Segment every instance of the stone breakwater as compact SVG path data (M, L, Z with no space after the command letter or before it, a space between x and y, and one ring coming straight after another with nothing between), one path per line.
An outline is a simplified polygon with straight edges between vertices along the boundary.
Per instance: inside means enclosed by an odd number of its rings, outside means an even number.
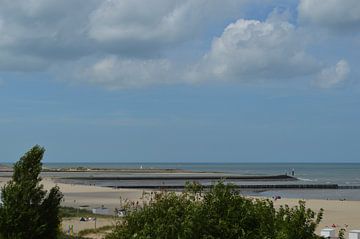
M137 175L112 177L104 176L98 177L100 176L72 177L68 177L65 179L76 180L92 180L96 181L113 180L140 180L138 181L145 180L186 180L190 181L197 180L224 180L222 179L231 180L257 181L296 181L296 178L288 175L281 175L259 176L251 176L227 175L223 174L217 175L194 175L188 174L190 175L143 175L139 176Z

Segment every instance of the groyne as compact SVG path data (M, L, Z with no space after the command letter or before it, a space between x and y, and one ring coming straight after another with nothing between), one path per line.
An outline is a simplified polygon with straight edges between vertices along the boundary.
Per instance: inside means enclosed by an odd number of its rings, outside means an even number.
M360 186L343 186L336 184L270 184L262 185L256 184L254 185L234 185L236 188L241 189L259 190L280 189L345 189L343 190L350 189L360 189ZM134 189L167 189L180 190L185 189L185 185L132 185L128 186L127 185L123 186L115 186L115 188ZM203 185L204 188L209 188L212 186L210 185Z
M260 190L279 189L339 189L342 187L336 184L273 184L261 185L255 184L257 185L234 185L236 188L241 189L256 189ZM115 188L134 189L171 189L178 190L185 189L186 185L128 185L130 186L127 185L123 186L115 186ZM210 185L203 185L204 188L208 188L213 187Z
M188 181L201 180L230 180L253 181L296 181L296 178L288 175L281 175L259 176L255 176L223 175L225 174L217 175L212 174L210 175L145 175L139 176L135 175L127 176L109 177L105 176L101 177L102 176L97 176L75 177L67 177L62 179L79 180L84 180L107 181L114 181L135 180L139 181L146 180L184 180Z

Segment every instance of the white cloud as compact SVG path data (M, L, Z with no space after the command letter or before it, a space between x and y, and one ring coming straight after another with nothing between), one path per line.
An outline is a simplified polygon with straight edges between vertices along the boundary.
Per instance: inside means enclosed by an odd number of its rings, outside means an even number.
M54 75L59 75L70 82L81 82L95 84L113 89L184 82L205 81L209 79L245 81L253 82L277 79L287 79L296 77L313 76L321 71L323 65L308 53L306 37L300 33L298 28L287 20L286 15L274 13L265 21L241 19L227 26L218 38L213 39L211 46L208 46L209 41L218 30L234 20L242 17L243 6L254 1L244 0L154 0L150 1L136 0L7 0L0 0L0 72L9 71L46 71ZM319 0L300 0L299 9L300 18L311 23L333 26L333 22L344 21L346 26L359 25L358 1L349 0L342 2L330 0L325 7L316 7L315 3L320 4ZM183 69L183 65L189 65L195 62L195 66L190 69ZM335 19L326 19L335 10ZM207 51L206 55L200 59L196 58ZM264 1L256 1L256 7ZM349 15L344 13L349 9Z
M90 16L88 32L88 36L112 53L117 52L124 54L133 56L154 54L157 51L198 37L217 20L221 20L232 17L235 13L239 15L238 9L245 0L215 0L211 1L203 0L154 0L146 4L141 0L109 0L103 2Z
M115 41L131 39L137 41L153 41L170 42L182 40L201 30L201 26L208 24L207 21L220 18L234 10L233 7L239 5L244 1L227 0L223 1L215 0L210 2L205 0L154 0L150 4L146 4L141 0L109 0L103 2L93 13L90 18L90 26L89 35L93 38L99 41Z
M32 56L19 54L15 55L10 52L6 51L2 51L0 54L0 71L21 71L25 72L34 71L40 71L49 66L49 62L48 62L44 59L36 56Z
M277 79L297 77L315 73L319 70L320 64L305 52L304 44L302 44L302 37L294 26L280 17L273 14L265 21L249 20L241 19L227 26L222 35L213 41L210 51L205 55L201 61L188 76L190 80L195 81L211 79L224 80L249 81L258 80Z
M83 56L89 53L90 49L90 42L85 36L85 31L87 26L88 16L97 5L98 0L90 0L86 1L78 0L66 1L46 0L31 0L27 1L15 0L10 1L6 0L0 0L0 65L0 69L12 71L26 71L30 68L41 70L45 70L50 64L57 64L61 61L75 59ZM7 62L1 60L6 58L11 55L11 60ZM29 67L28 62L31 65L36 65L36 67Z
M329 88L337 86L343 83L347 80L348 75L350 72L350 68L347 62L347 61L342 59L334 66L327 68L323 69L319 74L317 78L314 82L318 87L325 88Z
M156 40L165 41L172 41L183 35L186 30L183 26L185 22L184 15L186 15L188 9L186 5L187 1L180 2L163 0L158 0L154 1L150 4L146 4L142 1L134 0L126 1L103 1L99 8L95 10L90 19L90 25L89 36L98 41L126 41L132 39L138 42L145 41L152 41ZM192 22L190 18L188 22Z
M101 85L110 88L139 87L153 84L175 82L180 79L178 71L173 68L169 60L164 56L169 48L177 46L201 36L214 23L220 22L239 14L239 7L248 0L216 0L212 1L202 0L155 0L150 3L139 0L66 0L62 1L52 0L30 0L25 2L21 0L0 0L0 71L49 71L53 74L58 74L69 81L84 82Z
M71 63L75 64L82 58L92 58L107 55L115 55L120 59L128 58L132 59L136 58L140 61L145 58L149 59L163 57L164 53L170 46L174 47L187 41L198 37L216 22L220 22L239 14L239 8L246 0L155 0L149 2L138 0L33 0L26 1L17 0L0 0L0 71L24 71L33 70L46 71L50 67Z
M115 56L107 56L93 63L87 64L79 63L80 67L74 69L77 75L76 80L92 84L101 85L109 89L134 88L163 83L162 84L174 83L170 80L177 76L172 75L174 74L171 63L165 59L122 59Z
M320 26L325 27L332 30L343 31L358 29L360 29L360 0L301 0L298 7L300 21L306 22Z

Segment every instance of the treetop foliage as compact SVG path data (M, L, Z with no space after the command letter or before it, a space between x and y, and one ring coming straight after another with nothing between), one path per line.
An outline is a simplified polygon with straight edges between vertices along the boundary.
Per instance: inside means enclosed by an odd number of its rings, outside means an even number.
M59 211L60 203L63 197L58 187L51 188L49 192L43 189L43 185L40 184L41 179L40 174L42 167L41 161L46 150L42 147L36 145L31 149L15 164L12 179L9 183L2 188L2 197L3 205L0 206L0 238L5 239L42 239L57 238L60 222Z
M318 214L306 208L304 202L299 202L299 205L293 208L286 206L276 209L271 200L254 199L246 198L240 195L238 190L233 185L226 185L221 181L212 187L208 192L204 192L200 184L190 184L184 193L178 194L171 192L163 192L159 194L155 194L154 198L147 204L143 208L137 209L128 214L123 222L119 223L113 232L106 239L134 238L143 239L147 238L190 239L205 239L225 238L230 239L234 238L253 239L316 239L321 238L315 234L315 230L321 219L323 214L322 209Z

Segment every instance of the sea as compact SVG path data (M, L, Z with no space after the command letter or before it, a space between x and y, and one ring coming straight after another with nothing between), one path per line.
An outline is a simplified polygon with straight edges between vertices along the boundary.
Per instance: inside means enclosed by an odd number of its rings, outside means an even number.
M44 163L44 166L50 168L73 168L77 167L98 168L129 169L170 169L187 170L197 172L218 172L245 175L277 175L286 174L290 175L294 171L295 175L299 180L307 182L315 182L321 184L328 184L349 185L360 186L360 163Z
M186 170L196 172L218 172L231 174L248 175L277 175L286 174L290 175L293 171L295 176L299 181L294 183L313 184L337 184L341 186L351 186L360 187L360 163L147 163L140 163L43 163L46 168L73 168L77 167L96 168L131 169L171 169ZM268 190L244 190L244 194L255 196L264 196L269 197L278 196L290 198L316 199L347 200L360 200L360 189L273 189ZM118 186L119 182L113 181L103 182L101 186ZM295 182L286 182L290 184ZM129 182L134 184L135 182Z

